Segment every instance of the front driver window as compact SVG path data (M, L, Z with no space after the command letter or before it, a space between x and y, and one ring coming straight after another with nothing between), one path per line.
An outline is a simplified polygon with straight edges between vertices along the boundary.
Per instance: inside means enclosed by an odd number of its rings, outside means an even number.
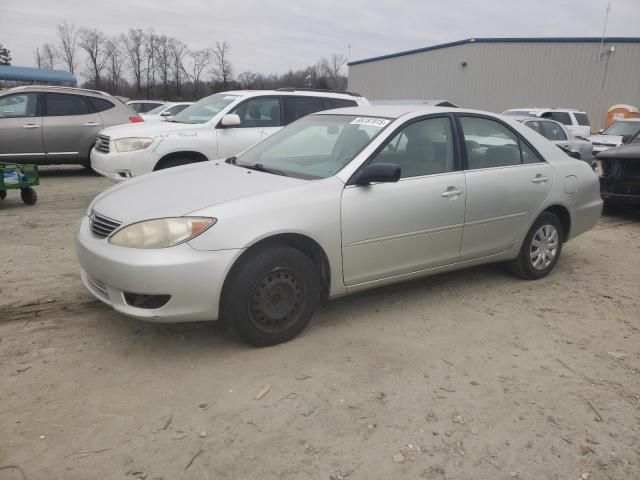
M384 149L375 156L371 163L392 163L401 167L401 178L413 177L450 172L455 170L452 130L450 121L448 117L430 118L414 122L400 129L390 140Z
M279 97L256 97L248 100L244 102L231 112L238 115L241 120L241 128L270 127L281 126L280 117L280 101Z

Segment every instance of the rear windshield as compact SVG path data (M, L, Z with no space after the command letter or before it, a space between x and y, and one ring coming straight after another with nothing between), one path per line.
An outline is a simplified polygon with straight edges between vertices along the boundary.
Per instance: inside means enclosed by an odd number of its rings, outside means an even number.
M590 126L590 122L586 113L574 113L575 118L579 126Z
M630 137L634 135L640 131L640 121L636 122L626 122L620 121L615 123L605 130L603 133L607 135L612 135L626 137Z

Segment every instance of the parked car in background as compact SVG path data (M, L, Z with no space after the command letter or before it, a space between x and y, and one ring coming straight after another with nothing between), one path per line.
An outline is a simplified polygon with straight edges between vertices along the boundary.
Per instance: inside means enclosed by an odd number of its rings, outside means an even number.
M586 139L591 135L591 124L586 112L574 109L548 108L518 108L505 111L501 114L509 116L534 116L554 120L565 125L574 136Z
M103 192L91 203L79 229L76 245L84 284L94 296L125 315L157 322L171 322L222 319L227 327L254 345L273 345L293 338L307 326L321 300L404 280L491 262L508 262L513 273L525 279L539 279L549 274L559 260L563 244L597 224L602 206L597 177L589 165L569 158L550 142L518 122L487 113L453 108L371 106L339 109L307 115L249 149L225 161L201 163L143 176ZM269 98L294 105L307 99L270 92ZM257 99L248 96L235 105Z
M303 116L322 110L368 104L367 100L354 93L285 88L276 90L249 90L218 93L200 100L173 117L171 122L158 122L145 124L143 128L111 128L100 132L91 155L92 166L95 171L115 181L119 181L138 176L157 170L197 162L229 157L235 155Z
M590 164L593 160L593 146L590 141L574 136L564 125L559 122L542 118L522 117L512 117L537 132L564 150L574 158L584 160Z
M595 170L600 178L600 191L606 206L628 207L640 207L640 133L637 133L628 143L614 148L608 149L597 154L595 164Z
M168 102L157 100L130 100L125 103L132 108L138 113L146 113Z
M597 153L619 146L628 142L636 135L640 132L640 118L630 118L628 119L618 120L607 128L601 131L596 135L589 136L589 140L593 143L595 153Z
M42 86L25 86L13 88L0 92L0 161L45 164L78 164L89 166L89 154L95 142L96 134L103 128L121 124L142 122L142 118L134 111L116 98L104 92L68 87Z
M141 116L146 122L159 121L167 121L195 102L168 102L151 110L146 113L142 113Z

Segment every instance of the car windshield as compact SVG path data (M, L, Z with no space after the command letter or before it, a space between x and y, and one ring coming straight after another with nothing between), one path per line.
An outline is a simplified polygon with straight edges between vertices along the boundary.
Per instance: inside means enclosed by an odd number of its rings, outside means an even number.
M616 122L605 130L602 134L611 135L621 136L625 137L628 136L632 136L637 133L640 129L640 122Z
M167 105L161 105L147 112L147 114L151 115L154 114L158 114L162 112L163 110L167 108Z
M390 123L392 119L376 117L347 115L324 115L320 114L304 117L279 131L240 155L234 162L239 166L272 172L298 178L311 179L327 178L337 173L344 167Z
M231 103L239 98L237 95L219 94L215 94L202 99L186 108L178 114L173 117L173 122L196 124L205 123L216 115Z

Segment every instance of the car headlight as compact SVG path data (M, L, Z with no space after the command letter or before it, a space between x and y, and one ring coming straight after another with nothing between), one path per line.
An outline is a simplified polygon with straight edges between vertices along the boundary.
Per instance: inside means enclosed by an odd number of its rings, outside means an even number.
M153 138L143 137L129 137L115 140L115 146L117 151L121 153L135 151L145 149L150 146L153 142Z
M171 247L190 240L199 235L217 222L216 218L198 217L179 217L175 218L165 218L143 221L129 225L119 230L108 239L109 243L120 246L133 248L152 249Z
M597 176L599 177L603 176L604 172L602 162L601 160L595 160L592 165L592 167Z

